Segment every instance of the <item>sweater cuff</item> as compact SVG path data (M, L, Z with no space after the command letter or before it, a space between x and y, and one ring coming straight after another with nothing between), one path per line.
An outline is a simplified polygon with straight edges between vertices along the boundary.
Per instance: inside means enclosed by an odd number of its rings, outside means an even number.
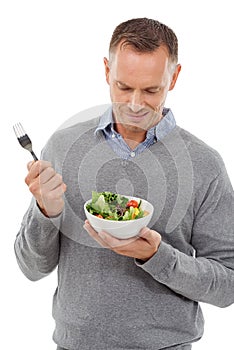
M33 197L31 205L31 211L29 208L28 218L31 222L31 220L36 220L40 225L41 223L46 231L46 229L48 230L52 228L52 227L58 229L59 231L63 216L63 212L59 215L55 217L48 217L44 215L38 206L38 205L35 199Z
M176 252L174 248L168 244L162 241L161 241L160 245L157 251L148 261L144 262L140 262L139 260L135 259L135 264L142 269L147 272L153 277L158 280L164 279L164 278L168 276L172 269L176 261Z

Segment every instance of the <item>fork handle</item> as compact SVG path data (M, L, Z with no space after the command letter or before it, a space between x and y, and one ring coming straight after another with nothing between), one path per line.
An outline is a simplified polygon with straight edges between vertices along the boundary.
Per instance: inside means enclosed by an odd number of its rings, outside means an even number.
M34 160L37 161L39 159L37 157L33 151L30 151L30 152L32 155Z

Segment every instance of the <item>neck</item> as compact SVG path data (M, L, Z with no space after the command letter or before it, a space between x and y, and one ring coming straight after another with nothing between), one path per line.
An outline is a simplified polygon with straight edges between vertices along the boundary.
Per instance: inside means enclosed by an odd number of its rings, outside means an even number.
M116 123L115 125L115 129L123 138L127 144L132 150L136 148L138 144L144 141L146 136L146 131L142 129L134 127L128 127L130 128L123 127L123 125L119 123Z

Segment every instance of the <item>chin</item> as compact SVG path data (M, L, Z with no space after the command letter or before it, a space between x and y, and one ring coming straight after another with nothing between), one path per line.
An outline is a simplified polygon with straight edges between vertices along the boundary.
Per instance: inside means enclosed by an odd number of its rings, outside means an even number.
M123 124L122 124L125 129L131 131L133 131L137 133L147 132L148 129L147 126L138 124L130 123L125 123Z

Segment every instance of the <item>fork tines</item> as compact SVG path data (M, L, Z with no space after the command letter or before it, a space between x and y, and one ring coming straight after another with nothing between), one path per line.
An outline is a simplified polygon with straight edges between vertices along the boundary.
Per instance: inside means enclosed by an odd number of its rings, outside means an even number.
M38 159L32 149L32 143L29 137L24 130L21 124L22 123L18 123L13 126L13 127L15 134L21 146L27 150L31 153L34 159L34 160L38 160Z
M14 130L17 137L17 138L20 137L24 136L26 133L23 128L21 124L22 123L16 123L13 127Z

